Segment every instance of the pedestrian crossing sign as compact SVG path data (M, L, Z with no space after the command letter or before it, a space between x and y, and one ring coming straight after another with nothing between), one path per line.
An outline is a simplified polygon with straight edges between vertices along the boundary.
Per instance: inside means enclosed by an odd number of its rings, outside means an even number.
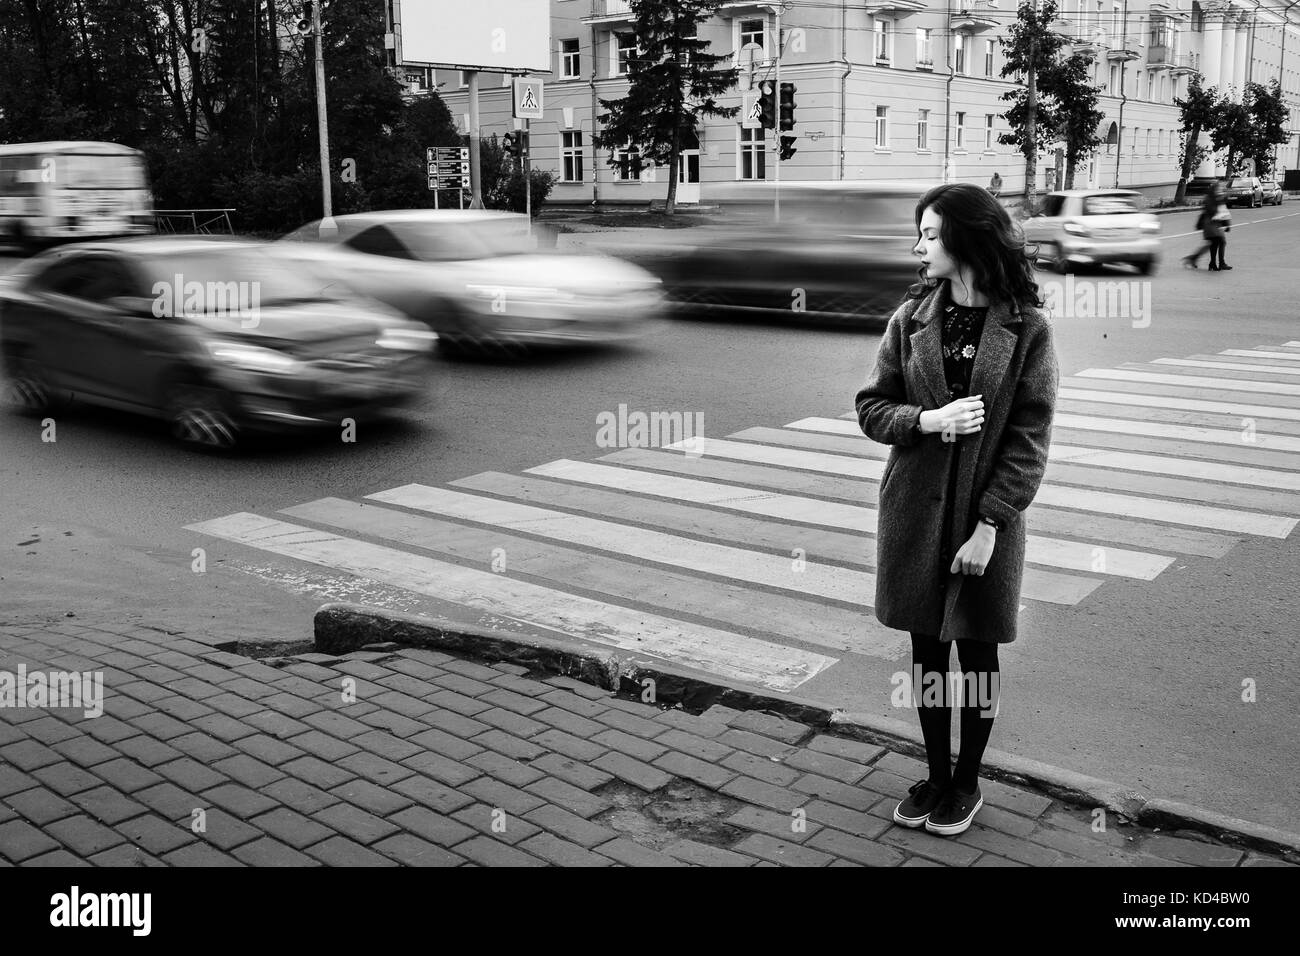
M762 128L761 114L762 110L759 92L745 92L743 96L743 115L742 128L751 129Z
M541 80L516 78L514 82L513 111L513 117L521 119L543 119L543 84Z

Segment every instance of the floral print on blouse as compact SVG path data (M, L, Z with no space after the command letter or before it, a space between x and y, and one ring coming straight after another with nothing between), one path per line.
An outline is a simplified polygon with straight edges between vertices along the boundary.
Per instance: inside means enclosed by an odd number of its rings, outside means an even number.
M952 304L945 309L942 330L942 347L945 377L953 400L968 394L974 361L988 307L971 307Z

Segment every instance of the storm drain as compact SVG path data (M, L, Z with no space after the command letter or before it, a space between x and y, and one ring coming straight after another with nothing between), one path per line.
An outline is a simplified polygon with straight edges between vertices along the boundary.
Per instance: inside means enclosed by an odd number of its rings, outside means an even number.
M615 805L593 819L642 846L657 850L677 840L686 839L709 845L726 848L741 840L749 832L726 823L726 819L745 806L742 802L705 788L688 780L678 778L650 794L632 785L616 780L595 791Z

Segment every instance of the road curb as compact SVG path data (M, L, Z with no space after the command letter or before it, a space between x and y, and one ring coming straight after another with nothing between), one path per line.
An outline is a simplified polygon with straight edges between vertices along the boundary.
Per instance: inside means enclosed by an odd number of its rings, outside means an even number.
M892 718L850 713L807 699L788 696L772 697L714 678L706 681L696 675L620 653L600 651L563 641L458 624L450 627L434 619L347 603L330 603L319 608L314 617L315 648L322 653L344 653L381 643L454 650L489 660L510 662L567 676L627 695L640 698L651 688L653 702L702 711L717 703L738 710L759 710L810 725L813 729L871 743L924 760L924 746L910 723ZM987 750L982 768L988 778L1037 790L1052 798L1085 809L1104 808L1126 822L1169 830L1194 831L1235 846L1281 855L1290 862L1300 863L1300 835L1171 800L1147 796L1130 787L997 750Z

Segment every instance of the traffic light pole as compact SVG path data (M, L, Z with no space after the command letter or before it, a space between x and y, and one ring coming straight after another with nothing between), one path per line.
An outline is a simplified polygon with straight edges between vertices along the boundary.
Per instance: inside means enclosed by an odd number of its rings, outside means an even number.
M480 147L478 70L466 71L468 84L470 171L471 179L471 209L483 209L480 158Z
M775 162L774 222L780 223L781 146L781 134L779 114L779 101L781 86L781 60L783 41L781 22L782 4L778 3L774 6L775 18L775 42L776 46L774 95L776 99L775 106L777 119L773 129L776 145Z

